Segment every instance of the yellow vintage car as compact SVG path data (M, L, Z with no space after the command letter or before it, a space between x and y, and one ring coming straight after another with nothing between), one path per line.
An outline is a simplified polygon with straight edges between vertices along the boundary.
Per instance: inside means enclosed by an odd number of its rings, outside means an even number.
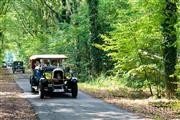
M63 61L68 57L64 55L57 55L47 54L45 55L34 55L30 57L30 63L32 70L32 74L30 77L31 91L33 92L38 91L39 93L40 98L42 99L47 95L50 93L56 92L65 93L71 93L72 97L75 98L77 97L78 93L78 84L77 86L78 79L75 77L74 77L69 68L65 68L63 65ZM69 73L71 74L70 78L69 75L67 78L66 74Z

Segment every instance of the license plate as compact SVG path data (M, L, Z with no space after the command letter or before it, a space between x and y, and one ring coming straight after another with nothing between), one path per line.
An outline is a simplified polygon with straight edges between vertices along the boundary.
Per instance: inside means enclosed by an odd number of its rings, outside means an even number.
M64 92L64 89L54 89L54 92Z

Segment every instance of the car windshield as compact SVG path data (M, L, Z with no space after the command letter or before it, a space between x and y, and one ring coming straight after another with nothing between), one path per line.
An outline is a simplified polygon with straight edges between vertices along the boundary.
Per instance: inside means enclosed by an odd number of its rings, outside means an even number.
M14 62L14 65L17 66L19 66L17 65L23 66L23 62Z

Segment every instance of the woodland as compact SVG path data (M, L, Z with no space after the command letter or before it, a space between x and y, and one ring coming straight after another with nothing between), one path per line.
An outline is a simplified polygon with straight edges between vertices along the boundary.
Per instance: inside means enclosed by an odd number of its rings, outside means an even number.
M67 55L69 59L66 62L67 65L72 65L77 72L80 82L90 83L94 82L94 84L106 83L110 85L115 82L117 86L124 86L138 91L141 90L148 90L151 96L171 98L176 98L180 97L179 78L180 80L180 42L179 38L180 32L180 23L179 18L180 4L179 0L0 0L0 60L2 63L6 51L12 52L16 57L16 58L25 62L28 68L29 56L36 54L63 54Z

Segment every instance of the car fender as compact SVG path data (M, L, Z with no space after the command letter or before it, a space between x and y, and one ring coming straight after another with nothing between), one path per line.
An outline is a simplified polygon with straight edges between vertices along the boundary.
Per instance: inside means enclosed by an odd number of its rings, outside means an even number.
M72 77L71 80L72 83L77 83L78 81L79 80L75 77Z

